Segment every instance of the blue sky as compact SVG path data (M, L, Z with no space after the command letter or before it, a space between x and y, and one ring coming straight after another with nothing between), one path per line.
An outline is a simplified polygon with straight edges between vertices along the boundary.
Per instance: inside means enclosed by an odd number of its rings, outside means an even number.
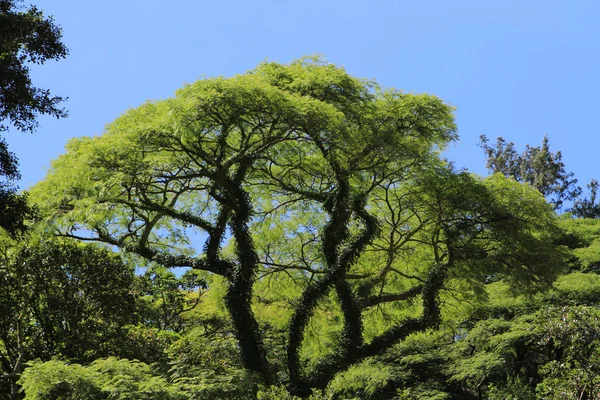
M539 145L544 135L549 133L551 149L561 150L567 169L573 171L584 186L593 177L600 178L596 163L600 142L600 3L596 0L362 0L292 0L252 1L131 0L92 2L77 0L30 0L63 27L65 44L72 50L68 59L33 68L32 77L36 85L49 88L56 94L70 97L65 105L71 114L67 119L40 118L40 129L33 135L12 132L6 139L21 161L23 189L41 179L51 160L61 154L68 139L75 136L100 134L105 126L126 110L146 101L170 97L177 88L205 76L228 76L247 71L265 59L287 62L306 54L320 53L355 76L375 79L382 85L407 91L434 94L455 106L460 139L445 155L457 165L485 175L484 157L477 145L480 133L492 138L501 136L523 148L526 144Z

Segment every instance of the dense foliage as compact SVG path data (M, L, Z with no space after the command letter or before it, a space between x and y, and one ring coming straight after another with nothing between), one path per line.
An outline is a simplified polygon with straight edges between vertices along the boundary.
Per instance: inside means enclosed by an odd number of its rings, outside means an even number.
M558 210L562 207L565 201L571 201L575 199L581 194L581 190L577 185L577 180L572 172L567 172L563 162L561 152L551 152L549 146L549 139L547 135L543 138L542 145L535 147L527 145L525 150L521 155L516 151L514 143L505 141L502 137L498 138L496 144L489 146L487 136L482 134L480 144L487 158L487 168L493 173L499 172L520 182L529 183L544 195Z
M62 35L61 29L56 25L51 17L44 16L42 12L34 6L24 7L21 0L0 0L0 130L8 129L7 123L22 131L32 131L37 127L36 117L39 113L60 117L65 116L65 112L59 105L64 99L60 97L51 95L49 90L35 87L32 83L29 72L29 63L41 64L49 60L58 60L66 57L68 50L61 41Z
M57 96L52 96L48 90L35 87L30 80L29 67L30 63L41 64L52 59L57 60L65 57L69 51L61 41L62 33L51 17L47 17L34 6L24 7L21 0L0 0L0 132L7 131L11 126L22 132L32 132L37 126L37 114L46 114L60 118L67 114L59 105L63 99ZM24 220L32 216L33 211L27 203L27 197L18 194L14 182L20 178L17 157L8 149L6 141L0 135L0 227L15 236L23 232L25 228Z
M38 211L25 238L2 237L0 354L7 399L416 399L597 398L600 388L596 361L600 289L600 221L554 212L568 196L561 183L575 184L555 153L549 151L547 142L518 157L519 173L502 171L485 178L454 169L439 154L456 136L452 108L436 97L381 88L377 83L356 78L319 58L304 58L288 64L264 63L244 75L201 80L180 90L170 99L149 103L129 111L108 126L103 136L74 138L46 176L29 194ZM496 151L484 142L484 150L499 163L507 149L500 141ZM554 180L537 180L548 169L555 171Z

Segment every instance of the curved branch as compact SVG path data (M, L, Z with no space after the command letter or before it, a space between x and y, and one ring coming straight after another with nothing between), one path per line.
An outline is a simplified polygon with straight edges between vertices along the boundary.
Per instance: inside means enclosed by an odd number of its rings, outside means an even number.
M401 301L416 297L417 296L422 293L423 285L418 285L402 293L392 294L384 294L377 296L370 297L361 299L360 304L361 309L366 309L380 304L398 301Z

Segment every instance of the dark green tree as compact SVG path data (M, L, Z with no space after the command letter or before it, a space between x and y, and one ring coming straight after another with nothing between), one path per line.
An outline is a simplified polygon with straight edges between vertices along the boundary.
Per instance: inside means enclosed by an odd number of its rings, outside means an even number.
M51 17L44 16L42 12L34 6L24 7L21 0L0 0L0 130L7 130L10 124L20 131L31 132L37 127L36 117L40 114L52 115L58 118L66 116L65 110L59 107L64 98L51 95L49 90L35 87L31 82L28 63L42 64L51 59L58 60L66 57L68 50L61 41L62 35L61 29L56 25Z
M23 369L26 361L38 358L44 360L59 355L64 359L87 361L112 354L119 348L114 345L123 339L123 327L136 321L135 299L132 287L134 283L134 268L123 263L119 256L97 246L50 241L34 241L17 243L3 236L0 245L0 367L3 372L0 378L11 383L14 399L16 395L15 383Z
M600 312L597 307L581 306L571 306L559 308L550 308L546 313L545 318L543 342L550 351L551 360L540 369L544 379L537 388L538 396L545 399L562 399L571 398L595 400L600 399L600 341L598 337L598 332L600 328Z
M137 287L140 292L139 311L143 324L161 330L170 330L176 332L180 332L184 330L186 322L182 314L191 310L199 304L202 294L207 288L206 280L202 276L202 272L190 269L178 277L171 271L167 270L163 266L151 265L142 276L137 277Z
M49 90L35 87L30 78L29 63L42 64L48 60L56 60L66 57L68 50L61 41L62 33L51 17L47 17L34 6L24 7L21 0L0 0L0 132L9 130L10 125L23 132L32 132L37 126L36 115L43 114L50 115L60 118L66 116L66 111L59 106L63 98L51 95ZM0 227L15 235L24 230L23 220L31 215L32 210L28 207L26 197L17 194L14 182L20 178L18 171L18 161L14 154L9 151L5 140L0 137Z
M488 138L484 135L480 135L480 146L487 157L486 166L491 173L501 173L523 183L529 183L544 195L553 205L556 210L560 210L565 201L573 201L580 195L581 190L577 185L577 180L572 172L567 172L563 162L561 152L551 152L549 148L549 138L545 134L541 146L535 147L527 145L524 152L519 154L512 142L508 142L500 136L495 145L490 145Z
M580 198L576 200L571 211L573 212L574 216L582 218L600 218L600 203L597 202L597 192L599 185L598 181L596 179L592 179L590 183L586 186L589 190L589 197Z
M18 167L18 162L14 154L8 150L6 142L0 137L0 228L3 229L14 237L17 237L25 231L25 220L33 215L34 211L28 204L26 195L17 193L17 189L14 182L20 178Z

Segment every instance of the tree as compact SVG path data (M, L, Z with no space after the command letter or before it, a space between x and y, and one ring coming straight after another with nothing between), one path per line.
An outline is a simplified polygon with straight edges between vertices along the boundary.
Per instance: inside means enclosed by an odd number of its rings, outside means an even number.
M21 5L21 0L0 0L0 131L7 131L10 125L23 132L32 132L37 126L36 118L38 114L46 114L60 118L66 116L66 111L58 106L64 98L50 95L49 90L33 86L29 74L29 63L41 64L51 59L58 60L67 56L68 50L61 41L62 33L51 17L46 17L34 6L26 8ZM6 142L0 136L0 227L14 234L24 231L23 220L29 217L33 211L27 206L26 197L16 193L14 182L20 178L17 158L8 149Z
M515 284L515 290L534 290L550 283L563 263L552 242L555 226L554 214L537 192L498 176L485 180L448 168L438 154L456 136L452 109L436 97L380 89L375 83L352 77L343 70L316 58L305 58L286 65L266 62L243 76L201 80L178 91L174 98L145 104L116 120L101 137L73 139L66 154L55 161L46 179L31 191L51 230L64 237L105 243L168 268L184 266L219 276L226 284L224 299L240 349L243 367L261 375L267 384L275 381L264 343L265 321L257 319L254 305L269 298L270 285L286 285L280 297L294 308L286 322L286 363L280 373L291 392L306 398L313 388L324 389L334 377L354 364L385 351L411 334L438 326L441 313L440 297L447 292L479 293L486 282L505 279ZM304 352L309 324L323 316L318 306L325 305L336 318L331 321L332 339L329 351L313 359ZM365 321L386 321L365 333ZM200 250L195 241L199 233L206 240ZM393 319L380 317L391 312Z
M572 213L573 211L574 216L581 218L600 218L600 205L597 201L597 191L599 185L597 179L592 179L590 183L587 186L590 191L589 198L585 198L576 200L573 206Z
M537 391L540 397L551 399L573 398L594 400L600 398L600 372L598 355L600 343L597 333L600 327L600 311L595 307L581 306L577 307L564 307L560 309L551 309L546 313L545 336L543 340L553 354L553 359L540 370L545 378L538 387Z
M63 362L54 360L43 363L35 362L26 370L20 382L24 387L26 394L26 399L37 400L65 399L80 400L136 399L153 400L183 400L187 397L162 377L153 375L151 367L141 362L109 357L110 358L96 360L88 366L84 366L77 364L67 364Z
M27 63L41 64L51 59L58 60L66 57L68 50L61 41L62 35L60 28L56 25L51 17L46 17L34 6L25 9L21 4L22 0L0 0L0 123L0 130L9 129L4 123L8 122L20 131L29 132L33 131L37 126L36 115L41 114L51 115L58 118L66 116L65 110L58 107L64 98L51 95L47 89L43 89L33 86L29 74Z
M25 231L25 220L34 216L34 210L28 205L27 196L16 192L17 189L13 183L21 177L18 171L18 163L14 154L9 151L5 141L0 138L0 229L4 230L15 237L17 237Z
M123 338L123 326L135 322L135 299L131 289L134 281L134 267L125 265L119 257L93 244L84 245L75 243L47 242L31 240L17 243L3 235L0 239L0 368L3 372L0 379L8 381L11 385L12 398L17 398L16 382L19 378L26 361L37 358L47 360L59 354L62 358L77 361L89 361L97 357L106 356L115 351L110 347Z
M181 332L186 325L182 314L191 310L199 304L202 294L207 288L205 280L200 276L199 271L189 270L184 273L178 279L173 272L167 270L163 267L152 265L143 275L138 278L138 286L143 297L141 301L145 303L140 310L144 324L163 330L171 330L175 332Z
M498 138L495 146L488 145L488 138L484 135L480 135L480 145L487 158L486 166L492 174L499 172L520 182L530 184L543 194L552 203L556 210L560 210L565 201L575 200L582 191L577 185L577 180L572 172L566 172L560 151L555 153L550 151L548 135L544 136L541 147L532 147L528 145L522 154L518 154L512 142L507 143L502 137Z

